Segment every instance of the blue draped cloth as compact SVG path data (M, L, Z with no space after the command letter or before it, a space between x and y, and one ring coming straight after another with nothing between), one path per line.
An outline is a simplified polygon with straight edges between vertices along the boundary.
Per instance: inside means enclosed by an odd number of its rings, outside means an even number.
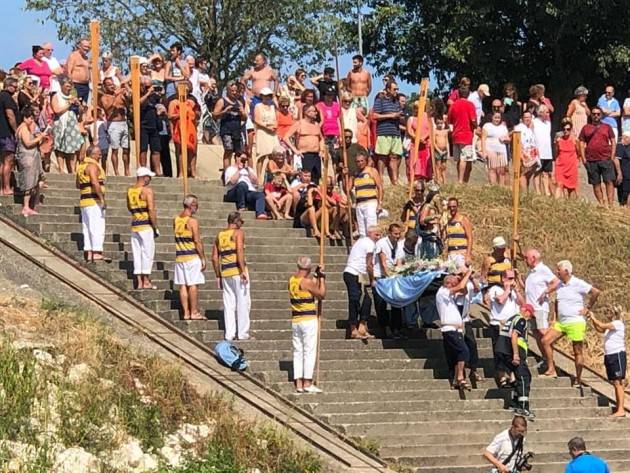
M378 279L376 282L376 291L383 299L393 307L404 307L416 301L433 281L437 277L441 275L441 271L424 271L408 276Z

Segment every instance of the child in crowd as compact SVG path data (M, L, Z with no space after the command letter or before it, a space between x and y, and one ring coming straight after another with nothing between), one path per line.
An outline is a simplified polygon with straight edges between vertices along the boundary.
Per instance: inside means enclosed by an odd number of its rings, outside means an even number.
M596 331L604 334L604 362L608 379L613 385L615 390L616 404L616 409L611 417L625 417L624 400L624 383L627 365L627 361L625 343L625 327L623 319L621 307L615 306L611 311L607 321L603 322L594 317L592 313L587 313L587 318L593 325Z
M433 136L433 147L435 154L435 162L436 166L435 173L435 179L438 184L443 184L445 181L446 167L446 163L449 156L449 144L448 140L449 130L444 121L443 117L435 117L435 128Z
M273 174L273 179L264 186L265 200L267 205L267 209L271 212L274 218L278 220L287 219L291 218L289 213L291 208L292 200L292 196L288 191L284 174L281 172L277 172Z

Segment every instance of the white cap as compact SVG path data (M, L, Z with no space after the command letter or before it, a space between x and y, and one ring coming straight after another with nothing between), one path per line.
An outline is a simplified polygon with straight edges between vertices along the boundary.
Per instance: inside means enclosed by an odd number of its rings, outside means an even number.
M622 136L630 137L630 130L625 130L627 131L623 131Z
M136 176L139 177L144 177L149 176L147 177L152 177L156 176L156 174L146 167L139 167L136 172Z
M260 96L266 96L273 95L273 91L269 88L267 87L263 87L260 92Z
M500 236L498 236L494 238L492 242L492 246L495 248L505 248L506 246L506 242L504 238Z
M148 59L144 57L140 57L138 62L140 66L141 65L148 65L149 63Z
M480 86L479 84L478 90L483 92L485 94L483 95L489 96L490 94L490 90L488 85L486 84L481 84Z

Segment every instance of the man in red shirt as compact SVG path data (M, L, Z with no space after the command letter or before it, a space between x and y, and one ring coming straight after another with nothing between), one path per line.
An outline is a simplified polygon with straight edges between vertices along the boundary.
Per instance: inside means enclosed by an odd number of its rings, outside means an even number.
M460 184L469 182L472 165L472 161L474 161L473 142L474 131L477 126L475 105L467 99L470 92L468 87L459 87L459 97L450 107L448 113L448 122L452 127L453 153L454 160L457 164L458 181Z
M579 134L580 148L580 160L586 167L588 178L588 183L592 185L595 196L600 205L613 206L615 185L621 184L622 175L619 163L615 156L615 134L609 125L601 121L603 111L597 107L593 107L591 113L592 123L584 126ZM607 203L605 202L602 190L602 180L606 188Z

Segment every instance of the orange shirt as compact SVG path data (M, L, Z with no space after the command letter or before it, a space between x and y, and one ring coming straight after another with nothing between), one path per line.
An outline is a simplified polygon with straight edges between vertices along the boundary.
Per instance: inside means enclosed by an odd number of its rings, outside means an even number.
M293 124L294 122L292 115L289 113L284 114L280 111L278 109L276 114L277 124L277 136L282 140L284 140L286 134Z

